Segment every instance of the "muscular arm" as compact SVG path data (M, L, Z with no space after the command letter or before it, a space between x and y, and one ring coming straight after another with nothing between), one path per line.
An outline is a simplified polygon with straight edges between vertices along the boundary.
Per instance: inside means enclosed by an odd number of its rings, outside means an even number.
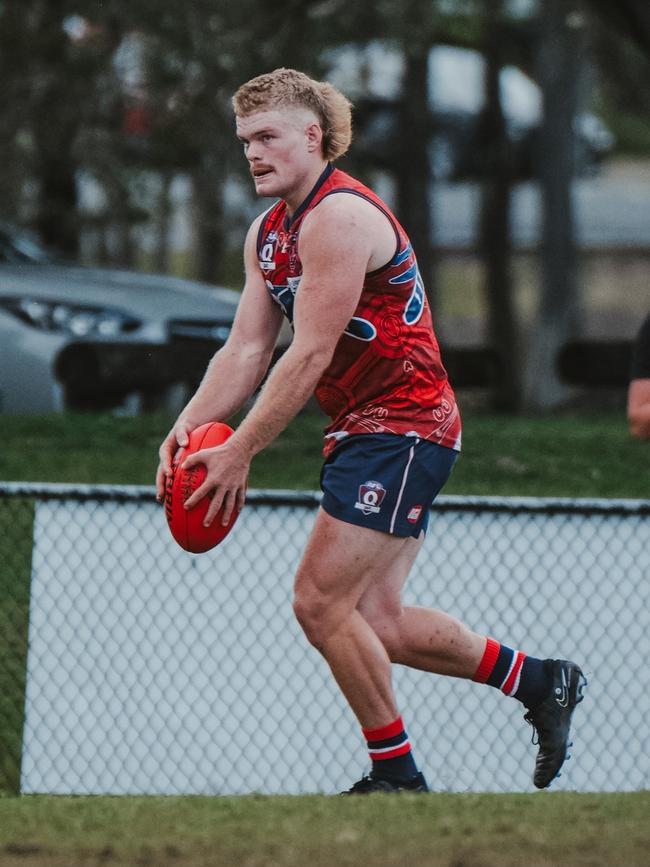
M282 315L280 308L271 299L257 264L256 239L261 216L252 225L246 238L244 250L246 281L228 342L213 357L197 390L182 412L160 447L156 484L159 500L164 495L165 476L170 473L173 457L179 446L186 446L189 432L207 421L223 421L239 410L255 391L267 370L281 325Z
M271 299L259 270L255 245L260 217L251 226L245 242L245 257L246 281L231 333L224 347L214 355L195 394L182 412L180 418L191 423L192 427L211 420L223 421L239 410L255 391L267 370L280 328L282 316L280 308Z
M197 463L204 463L208 470L205 481L187 501L187 507L192 509L208 492L216 489L205 520L208 525L224 502L223 522L227 523L232 508L243 503L246 475L251 459L277 436L303 407L330 361L338 341L357 307L373 248L373 238L364 213L366 203L357 204L352 197L337 194L324 201L307 216L301 229L299 252L304 272L294 302L294 338L292 344L275 366L255 404L236 432L223 446L199 452L187 459L184 465L187 469Z

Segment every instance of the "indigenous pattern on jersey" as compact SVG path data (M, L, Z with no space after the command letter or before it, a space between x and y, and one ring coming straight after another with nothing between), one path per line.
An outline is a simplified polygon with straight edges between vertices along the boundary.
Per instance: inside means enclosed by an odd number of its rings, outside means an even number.
M317 384L315 395L322 409L333 421L326 429L324 453L327 457L340 440L350 435L388 433L416 436L456 450L460 449L461 423L454 395L442 363L423 283L409 238L392 213L375 193L355 179L330 165L323 173L309 195L290 219L285 202L281 200L271 207L261 222L257 244L259 265L270 293L293 326L293 305L302 275L302 267L298 253L300 227L306 215L328 195L343 193L359 195L380 209L392 224L396 237L396 253L386 265L366 275L358 307L337 344L331 363Z

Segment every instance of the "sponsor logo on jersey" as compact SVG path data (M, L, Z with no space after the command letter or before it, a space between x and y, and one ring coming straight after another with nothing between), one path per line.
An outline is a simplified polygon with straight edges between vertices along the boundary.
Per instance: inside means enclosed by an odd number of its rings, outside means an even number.
M386 494L386 490L380 482L370 480L359 486L358 500L355 504L355 508L361 510L364 515L376 514L380 512L381 506Z
M297 232L287 232L281 229L277 234L278 246L282 253L286 253L296 248L297 242Z
M276 233L271 231L267 236L265 241L261 248L259 255L259 264L262 271L269 271L275 269L275 249Z
M295 296L301 281L301 275L299 276L295 276L291 277L291 276L287 278L287 283L290 289L294 296Z
M411 523L416 523L420 516L424 507L420 505L412 506L407 515L407 521Z

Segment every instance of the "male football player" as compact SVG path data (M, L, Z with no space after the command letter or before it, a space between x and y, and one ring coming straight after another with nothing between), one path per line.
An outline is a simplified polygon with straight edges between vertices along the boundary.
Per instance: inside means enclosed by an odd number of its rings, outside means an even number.
M322 653L362 729L372 764L371 772L350 788L351 793L427 791L427 783L417 765L392 688L391 662L488 684L521 701L540 739L533 783L548 787L565 760L572 712L582 697L583 674L573 661L537 659L477 633L444 612L402 605L401 590L424 538L431 504L448 477L460 448L461 424L455 397L441 360L422 279L408 236L388 207L366 186L333 166L351 142L351 105L332 85L291 69L279 69L246 82L233 97L236 126L257 194L277 201L251 224L245 243L245 286L230 338L212 360L199 387L162 444L156 485L161 498L176 448L186 444L189 431L210 420L226 420L252 396L267 371L283 315L295 332L291 345L272 370L255 404L225 445L200 451L183 462L186 469L200 462L207 466L206 480L185 504L191 509L209 492L214 492L206 523L224 506L223 522L243 504L250 460L284 429L313 393L331 421L325 435L322 503L296 576L294 611L309 641Z

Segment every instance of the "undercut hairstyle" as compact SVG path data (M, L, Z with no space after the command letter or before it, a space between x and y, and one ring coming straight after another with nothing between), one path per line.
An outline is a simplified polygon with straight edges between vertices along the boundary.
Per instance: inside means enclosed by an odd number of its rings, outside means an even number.
M271 72L257 76L239 87L232 99L235 114L241 118L256 112L288 106L309 108L316 116L323 131L322 147L324 158L333 161L345 154L352 140L352 103L330 83L317 81L294 69L279 68Z

